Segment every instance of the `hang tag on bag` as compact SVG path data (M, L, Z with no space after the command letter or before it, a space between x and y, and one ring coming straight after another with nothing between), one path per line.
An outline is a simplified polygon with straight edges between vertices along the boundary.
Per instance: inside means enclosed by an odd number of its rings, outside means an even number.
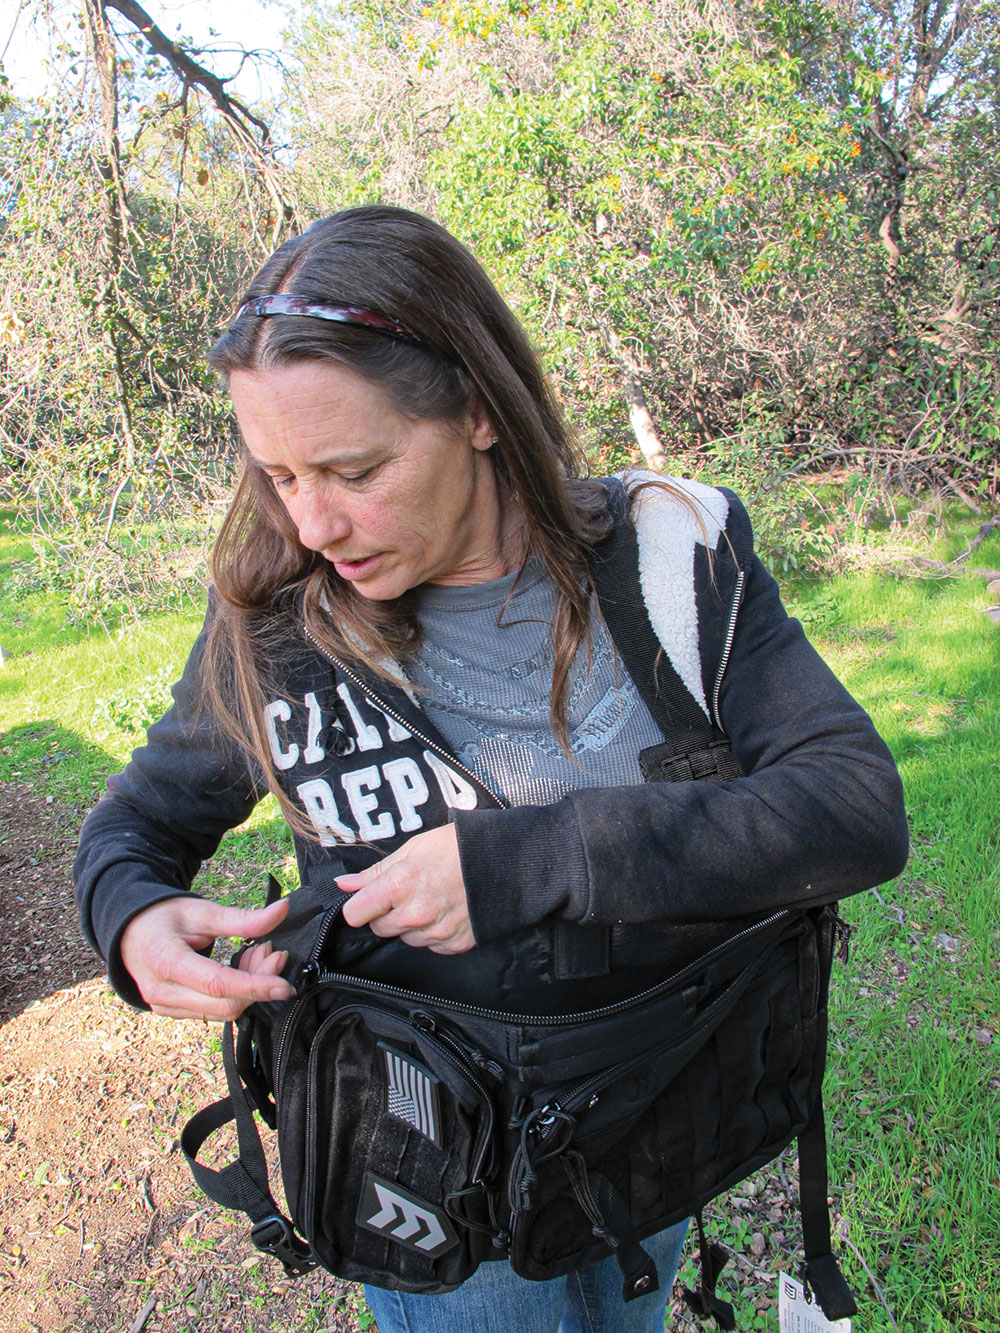
M787 1274L781 1273L778 1277L779 1301L779 1333L851 1333L852 1323L848 1317L833 1321L828 1320L819 1305L807 1301L803 1286Z

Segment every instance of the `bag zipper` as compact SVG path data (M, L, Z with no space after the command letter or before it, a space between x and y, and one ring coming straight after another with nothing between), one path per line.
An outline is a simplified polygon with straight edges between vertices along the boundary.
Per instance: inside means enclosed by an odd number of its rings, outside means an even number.
M504 1071L498 1063L489 1059L478 1049L463 1042L454 1034L438 1028L436 1018L423 1010L412 1010L408 1016L410 1021L422 1031L433 1035L439 1041L448 1045L463 1064L470 1064L498 1081L504 1077Z
M304 625L304 632L316 649L346 677L351 681L385 713L422 743L433 750L451 766L459 770L495 801L499 808L508 808L508 803L444 747L415 728L411 721L389 704L366 683L358 674L323 647L308 628Z
M495 1112L491 1094L477 1074L476 1062L457 1040L438 1028L434 1018L423 1011L413 1011L408 1017L408 1021L439 1049L446 1059L463 1074L480 1095L487 1111L486 1130L481 1136L475 1152L471 1180L473 1186L486 1183L482 1171L484 1158L492 1144ZM493 1063L477 1052L482 1060L484 1069L489 1069ZM502 1071L497 1067L496 1077L502 1077ZM359 1008L377 1008L374 1006L353 1006Z
M329 909L321 923L315 944L299 978L299 993L282 1022L278 1038L274 1063L275 1093L277 1097L282 1078L285 1050L293 1028L310 993L319 985L333 984L354 988L360 992L413 1004L417 1011L429 1003L447 1012L515 1025L554 1026L595 1021L628 1012L675 983L680 976L698 966L703 966L739 941L750 937L792 914L790 909L783 909L746 928L667 978L637 995L610 1005L566 1015L533 1015L495 1010L456 1001L441 1000L431 995L348 974L318 971L318 959L340 910L340 906Z
M502 1011L444 999L362 977L335 972L321 972L312 982L313 986L333 983L382 994L401 1001L413 1001L417 1006L429 1004L446 1011L518 1025L555 1026L594 1021L623 1013L644 1003L656 993L672 984L683 974L700 965L704 965L739 941L748 938L792 914L791 909L784 908L744 929L662 981L635 996L598 1008L566 1014L535 1015ZM321 928L324 941L330 927L325 923ZM331 918L340 909L330 909Z
M528 1115L525 1120L535 1119L535 1125L543 1130L561 1113L573 1115L592 1088L599 1088L602 1084L613 1081L630 1068L637 1067L654 1058L674 1043L666 1042L652 1049L610 1066L591 1075L555 1101L549 1102ZM587 1101L588 1109L596 1105L598 1098L593 1094ZM772 971L778 969L772 964ZM766 971L763 976L770 975Z
M472 1050L438 1028L434 1017L421 1008L415 1008L408 1016L408 1021L435 1041L452 1064L461 1065L484 1098L489 1102L490 1095L476 1072L477 1066L494 1077L502 1077L502 1069L480 1053L481 1064L473 1057ZM286 1046L295 1022L308 995L300 992L300 996L284 1019L279 1036L274 1063L275 1077L275 1094L277 1098L283 1075ZM386 994L392 997L427 1002L428 996L372 982L368 987L374 989L376 994ZM329 910L322 924L308 967L319 954L340 908L334 908ZM361 979L333 973L322 973L308 984L310 991L319 985L334 981L353 983ZM368 1004L358 1003L346 1007L354 1009L366 1009L390 1016L399 1021L405 1021L391 1010Z
M295 979L297 991L300 997L317 984L320 979L319 960L333 926L343 907L342 903L327 909L321 921L313 947ZM282 1021L275 1053L274 1068L275 1096L280 1084L285 1046L293 1024L300 1010L300 1004L297 1000L292 1005Z
M333 926L342 909L343 903L327 909L321 922L318 934L308 958L302 966L296 979L296 989L301 992L309 988L317 982L320 975L319 960Z

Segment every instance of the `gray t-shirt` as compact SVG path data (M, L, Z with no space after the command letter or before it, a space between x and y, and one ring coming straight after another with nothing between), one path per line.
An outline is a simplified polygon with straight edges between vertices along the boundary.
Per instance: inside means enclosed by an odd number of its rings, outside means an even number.
M423 629L422 647L403 664L408 678L419 688L416 698L465 766L512 805L551 803L577 787L639 784L642 780L636 754L663 738L616 653L610 636L595 607L592 652L583 643L570 671L569 731L572 760L561 750L548 721L553 662L548 636L556 592L540 560L531 560L507 605L516 574L483 584L460 587L423 587L415 595L415 609Z

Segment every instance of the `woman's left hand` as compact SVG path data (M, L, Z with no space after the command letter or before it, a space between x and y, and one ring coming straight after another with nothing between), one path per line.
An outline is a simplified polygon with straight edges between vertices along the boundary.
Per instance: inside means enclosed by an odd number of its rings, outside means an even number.
M354 895L344 908L343 918L352 928L368 924L373 933L381 937L398 936L407 944L443 954L461 953L474 947L475 941L468 913L466 893L460 863L455 826L446 825L417 834L385 858L362 872L338 876L337 885Z

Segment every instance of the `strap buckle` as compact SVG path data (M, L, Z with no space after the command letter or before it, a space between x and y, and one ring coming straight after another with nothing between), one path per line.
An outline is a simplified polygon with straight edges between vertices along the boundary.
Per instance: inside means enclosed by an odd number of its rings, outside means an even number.
M800 1268L800 1276L807 1295L811 1295L821 1307L826 1318L832 1321L857 1315L856 1301L840 1270L836 1259L831 1252L806 1259Z
M261 1251L272 1255L280 1261L287 1276L298 1277L316 1267L317 1262L307 1244L298 1237L289 1221L280 1214L276 1213L252 1225L251 1232L252 1243Z

